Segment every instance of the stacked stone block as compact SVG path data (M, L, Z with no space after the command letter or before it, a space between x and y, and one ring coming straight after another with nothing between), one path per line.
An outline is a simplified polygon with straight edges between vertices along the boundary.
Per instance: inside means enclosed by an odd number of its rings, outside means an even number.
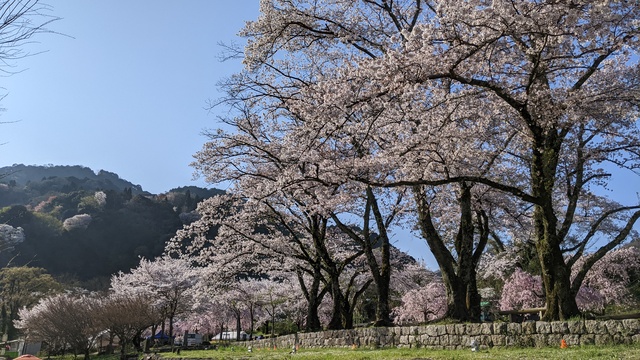
M307 348L365 347L370 348L393 347L444 349L458 349L469 348L473 339L482 348L499 347L558 347L563 339L570 346L622 344L640 344L640 319L600 321L596 320L573 321L509 323L498 322L490 323L474 323L378 328L360 328L348 330L335 330L313 333L298 333L275 338L243 342L243 345L258 348L291 348L295 346Z

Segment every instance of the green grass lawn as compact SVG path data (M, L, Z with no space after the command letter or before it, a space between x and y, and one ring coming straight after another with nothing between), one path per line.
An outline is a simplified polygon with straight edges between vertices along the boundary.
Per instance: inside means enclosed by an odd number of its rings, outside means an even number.
M174 353L162 353L162 357L167 358L202 359L294 359L322 360L337 359L371 359L468 359L576 359L584 360L593 359L640 359L640 345L628 346L600 346L572 347L567 349L553 348L496 348L474 352L470 350L439 350L417 349L381 349L377 350L361 349L300 349L296 354L290 354L290 349L269 350L265 349L255 349L250 353L243 347L233 347L217 350L183 350L179 355Z

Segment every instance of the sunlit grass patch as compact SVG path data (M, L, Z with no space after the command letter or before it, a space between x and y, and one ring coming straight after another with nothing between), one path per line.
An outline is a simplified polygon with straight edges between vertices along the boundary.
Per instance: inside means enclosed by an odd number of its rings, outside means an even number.
M236 347L222 348L218 350L184 350L179 354L171 353L161 354L166 358L201 359L298 359L313 360L346 359L367 360L390 359L504 359L574 359L578 360L595 359L640 359L640 345L626 346L597 346L571 347L567 349L553 348L495 348L473 352L469 349L459 350L440 350L418 349L356 349L340 348L318 349L300 349L295 353L291 353L291 349L280 349L254 348L251 353L245 347Z

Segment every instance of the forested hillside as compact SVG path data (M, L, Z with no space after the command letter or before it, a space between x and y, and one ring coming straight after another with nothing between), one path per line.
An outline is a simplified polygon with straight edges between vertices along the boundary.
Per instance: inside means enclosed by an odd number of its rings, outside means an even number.
M78 166L31 166L18 165L0 169L0 220L0 224L22 229L22 236L17 229L11 241L5 233L0 233L2 244L0 255L0 264L25 265L44 268L62 281L80 284L90 288L100 288L106 285L109 277L120 270L127 271L138 264L139 257L152 258L161 254L167 241L183 224L194 220L196 216L193 212L198 201L222 191L190 187L182 187L157 195L143 191L142 187L119 178L117 174L101 171L96 174L89 168Z

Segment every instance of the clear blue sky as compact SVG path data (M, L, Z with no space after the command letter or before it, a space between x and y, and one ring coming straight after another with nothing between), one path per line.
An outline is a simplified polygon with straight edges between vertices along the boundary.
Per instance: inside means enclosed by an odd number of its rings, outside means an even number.
M246 21L258 18L259 0L212 1L207 0L173 1L164 0L108 1L67 0L47 2L53 9L51 13L63 19L49 25L50 29L69 36L42 34L33 38L37 42L24 47L31 52L45 52L17 61L15 70L23 71L0 80L7 96L0 104L6 110L0 117L1 122L18 122L0 125L0 167L19 163L30 165L84 165L96 171L102 169L113 172L153 193L161 193L175 187L187 185L206 185L201 181L192 181L192 171L189 164L206 139L201 134L204 129L216 127L216 113L205 110L208 100L220 97L215 83L241 68L240 60L221 62L219 56L223 49L217 43L244 42L236 35Z

